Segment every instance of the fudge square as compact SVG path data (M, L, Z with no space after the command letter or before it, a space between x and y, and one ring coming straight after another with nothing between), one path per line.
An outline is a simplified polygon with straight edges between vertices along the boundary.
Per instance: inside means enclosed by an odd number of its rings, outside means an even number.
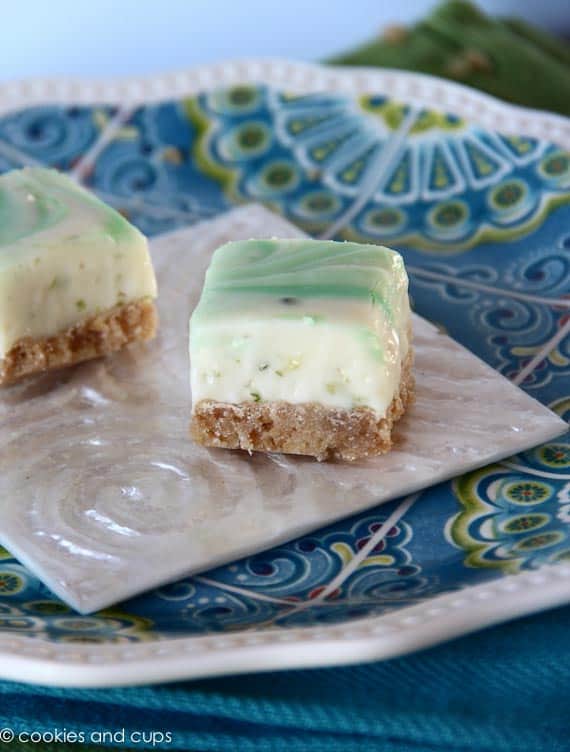
M133 341L150 339L155 334L157 322L155 306L156 283L145 237L122 216L62 174L43 168L27 168L0 175L0 384L5 385L33 373L69 365L115 351Z
M414 394L408 278L400 254L380 246L335 241L270 239L232 242L217 249L207 272L202 295L190 321L190 349L192 404L191 434L195 441L207 446L267 452L281 452L313 456L319 459L355 460L384 453L391 448L393 424L401 417Z

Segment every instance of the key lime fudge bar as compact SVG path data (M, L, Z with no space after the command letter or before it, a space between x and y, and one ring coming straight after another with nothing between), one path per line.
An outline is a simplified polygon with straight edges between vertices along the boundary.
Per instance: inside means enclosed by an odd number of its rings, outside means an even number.
M156 283L145 237L118 213L60 173L42 168L28 168L0 175L0 384L8 384L28 374L69 365L118 350L129 342L150 339L155 333L157 322L155 307Z
M207 273L201 299L190 321L190 345L192 405L191 436L205 446L301 454L323 459L354 460L384 453L392 447L392 428L413 398L412 355L407 275L400 254L383 247L346 242L274 239L231 242L216 250Z

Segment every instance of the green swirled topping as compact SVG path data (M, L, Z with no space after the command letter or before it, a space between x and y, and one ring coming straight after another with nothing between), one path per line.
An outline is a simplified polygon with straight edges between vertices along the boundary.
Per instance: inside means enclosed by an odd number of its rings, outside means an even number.
M78 185L66 175L44 168L27 168L0 175L0 360L17 343L24 338L36 339L57 334L82 320L130 301L156 297L156 286L146 240L142 234L115 210Z
M393 321L394 300L400 300L402 289L407 289L407 277L401 256L392 250L379 246L346 242L301 240L254 240L228 243L215 252L207 275L203 298L195 314L197 318L219 315L220 311L240 304L245 296L270 297L286 306L288 315L295 315L296 303L302 300L319 298L367 300L381 307L388 318Z
M383 414L398 388L402 364L407 352L410 320L406 271L399 253L380 246L305 239L283 240L273 239L241 241L226 244L215 252L207 273L201 299L192 316L190 328L191 381L194 405L202 399L233 403L248 401L314 402L342 408L369 407Z
M48 194L43 190L41 181L28 179L30 178L21 172L21 178L17 181L8 176L0 180L0 246L10 244L57 224L67 215L68 210L65 203L59 198Z
M53 170L42 168L26 168L13 171L0 176L0 248L32 238L42 232L59 225L69 218L70 211L78 206L91 210L91 214L97 217L96 231L118 240L124 237L132 236L134 229L126 219L64 175Z

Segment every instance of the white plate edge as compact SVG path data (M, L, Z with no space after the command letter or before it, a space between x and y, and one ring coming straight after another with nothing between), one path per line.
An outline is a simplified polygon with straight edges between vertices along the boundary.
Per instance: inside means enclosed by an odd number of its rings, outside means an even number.
M0 678L46 685L68 687L108 687L192 679L252 672L340 665L391 658L434 645L507 620L566 603L570 590L570 565L560 564L529 572L504 576L495 581L452 592L380 617L369 617L340 625L301 627L279 630L254 630L126 644L83 644L55 643L36 638L17 636L0 639Z
M246 631L202 637L173 638L124 646L92 644L79 646L22 636L0 639L0 678L59 686L101 687L185 679L253 671L336 665L393 657L441 642L496 623L568 602L570 595L570 566L556 565L533 572L501 577L497 582L467 588L471 605L462 610L451 604L461 600L461 592L443 595L380 617L369 617L340 626L291 628L280 631ZM570 149L570 118L509 104L464 85L425 74L389 69L338 67L276 59L243 59L193 67L185 71L122 79L91 80L62 77L51 79L38 78L0 83L0 114L34 104L63 103L88 104L106 103L127 106L157 102L170 97L193 95L210 87L246 83L283 84L288 90L302 93L330 91L358 94L382 91L429 106L444 108L483 126L544 138L545 130L550 141ZM443 627L435 615L449 614ZM499 601L492 605L492 594L499 595ZM406 627L408 619L418 620Z
M570 149L570 118L560 115L510 104L462 84L426 74L385 68L329 66L277 58L250 59L246 58L196 66L183 71L161 73L149 76L95 80L69 77L25 79L0 83L0 114L25 106L54 103L95 104L107 103L128 107L161 101L167 98L189 96L216 86L250 83L277 85L298 93L333 92L356 94L383 92L430 107L443 108L488 128L543 138L547 132L549 140Z

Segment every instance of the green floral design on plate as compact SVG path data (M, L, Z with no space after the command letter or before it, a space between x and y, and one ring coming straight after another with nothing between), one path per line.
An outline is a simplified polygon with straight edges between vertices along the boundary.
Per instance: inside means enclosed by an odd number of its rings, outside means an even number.
M570 518L568 514L569 508L568 485L555 478L535 478L521 475L507 465L496 464L467 474L453 481L453 489L461 510L447 521L446 536L449 541L465 552L465 564L470 567L495 569L509 573L567 559L570 555L570 547L568 538ZM547 457L561 455L556 444L549 444L538 450Z

